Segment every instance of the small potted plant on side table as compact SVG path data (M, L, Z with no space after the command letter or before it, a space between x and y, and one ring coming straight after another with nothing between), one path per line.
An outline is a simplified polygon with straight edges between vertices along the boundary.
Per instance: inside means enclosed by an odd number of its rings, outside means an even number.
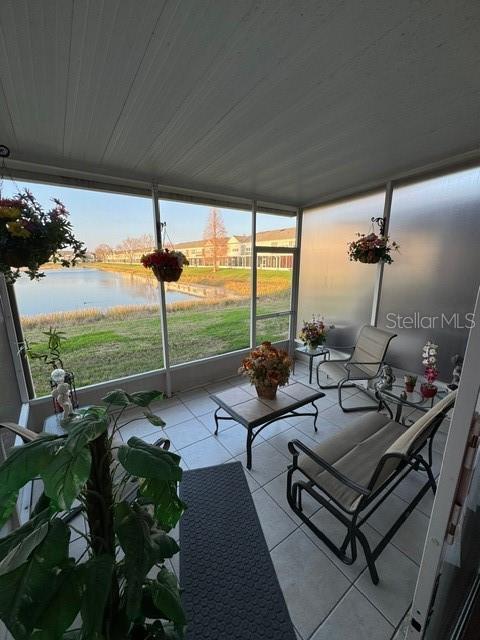
M437 362L438 346L430 341L428 341L423 348L422 355L422 362L425 366L425 376L426 382L422 383L420 388L421 394L423 398L433 398L436 394L438 390L437 386L434 383L438 376Z
M251 351L250 355L243 360L238 373L248 376L252 385L255 385L257 394L260 398L273 399L275 398L278 386L283 386L288 383L292 362L287 352L273 347L270 342L265 341L258 347Z
M417 380L417 376L408 374L404 376L405 387L405 391L408 393L412 393L414 391Z
M322 318L313 315L312 320L308 322L304 321L299 337L309 352L314 352L322 345L326 342L327 336L329 329L334 328L333 326L327 326Z

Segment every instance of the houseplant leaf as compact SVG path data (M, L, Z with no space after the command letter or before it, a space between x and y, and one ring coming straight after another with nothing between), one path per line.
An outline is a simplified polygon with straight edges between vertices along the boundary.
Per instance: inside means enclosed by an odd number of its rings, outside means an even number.
M13 570L0 576L0 617L16 640L26 640L34 630L36 621L45 610L50 600L55 596L58 586L57 581L60 571L69 565L68 556L68 545L70 533L66 524L57 518L48 524L48 531L41 543L32 550L25 562Z
M118 450L118 459L127 472L134 476L149 478L155 478L164 482L173 481L180 481L182 474L182 469L178 465L180 457L161 448L146 444L138 438L133 437L128 440L127 445L121 446Z
M44 603L44 607L40 613L34 624L35 630L31 636L32 640L62 640L65 631L70 627L79 612L82 600L82 587L80 577L82 567L73 565L65 568L53 578L54 584L51 595L48 602Z
M45 493L52 501L57 510L63 510L70 509L73 503L85 485L89 476L91 464L91 454L88 448L71 449L64 445L55 455L48 466L44 468L41 474L44 484Z
M164 398L164 394L159 391L153 390L151 391L145 391L135 392L131 394L127 394L131 404L141 407L147 407L154 401L162 400Z
M107 410L102 407L90 407L64 421L63 424L67 432L66 446L72 450L80 448L84 446L89 442L94 440L107 431L109 424L109 418Z
M148 582L148 587L155 607L161 612L163 617L173 622L180 627L186 624L186 619L181 602L179 588L177 582L176 577L163 566L157 576L157 580Z
M10 551L24 540L28 535L34 531L50 518L51 515L49 509L45 509L27 522L21 527L12 531L9 535L1 539L0 540L0 560L2 560Z
M149 422L155 426L163 427L167 425L166 424L164 420L155 414L145 409L143 412L144 416L146 417Z
M26 562L33 551L44 539L48 533L49 525L46 521L38 527L34 529L26 536L14 547L7 554L0 563L0 576L4 575L13 571Z
M48 465L56 451L61 445L64 439L63 437L45 435L27 444L13 448L8 456L0 467L0 527L6 522L14 509L20 488L40 474L43 469Z
M115 506L115 514L114 518L115 528L120 544L125 554L124 565L124 571L127 584L126 589L126 614L131 619L135 619L139 613L142 594L142 585L147 574L151 567L149 554L147 550L148 526L144 518L124 501Z
M153 505L155 519L157 523L168 531L176 525L185 509L187 505L178 497L177 492L176 483L159 481L156 479L145 479L140 482L139 489L139 493L148 503Z
M102 401L108 404L116 406L122 406L127 407L131 402L129 396L124 390L118 389L120 390L115 390L109 393L101 399Z
M114 565L112 556L105 554L93 557L81 566L84 589L82 597L81 614L83 625L82 632L80 636L84 640L91 640L101 633L104 613L105 608L108 598L110 592L113 568Z

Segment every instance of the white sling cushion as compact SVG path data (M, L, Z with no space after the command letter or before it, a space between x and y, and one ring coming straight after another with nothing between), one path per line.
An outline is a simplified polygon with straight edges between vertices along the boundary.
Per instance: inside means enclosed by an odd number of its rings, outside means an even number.
M316 454L351 480L366 487L371 479L380 459L390 445L404 433L405 427L382 414L375 412L371 412L353 421L351 425L313 449ZM305 454L300 454L298 461L298 466L305 474L334 498L347 510L354 510L361 496L355 491L337 480Z
M401 456L407 455L414 447L423 446L433 422L441 413L449 410L455 401L454 391L440 401L411 426L407 427L378 412L371 412L357 419L339 433L325 441L313 449L316 454L353 482L367 488L384 454L397 454L383 465L382 470L374 485L373 491L386 481L391 474L395 472L402 461ZM362 495L343 484L305 454L301 454L298 459L298 467L310 478L347 510L354 511Z
M376 374L379 367L379 363L383 361L390 341L396 335L392 333L366 324L360 331L351 359L351 363L377 363L372 365L364 364L357 365L362 370L371 377Z

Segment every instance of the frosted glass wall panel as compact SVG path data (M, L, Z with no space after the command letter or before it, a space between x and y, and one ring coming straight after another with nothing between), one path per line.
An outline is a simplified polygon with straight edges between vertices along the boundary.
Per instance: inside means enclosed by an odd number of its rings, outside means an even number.
M472 312L480 279L480 168L472 168L447 175L400 186L394 189L391 212L390 235L400 243L400 251L393 264L385 268L378 326L397 329L399 337L392 342L389 356L392 363L407 370L422 371L421 347L428 338L434 341L440 346L440 379L449 380L451 371L450 358L455 354L464 352L468 335L469 318L468 314Z
M368 233L370 229L370 218L383 216L384 196L383 191L305 210L303 218L300 277L298 325L315 314L323 315L327 321L334 323L337 328L331 335L329 340L330 344L348 345L353 342L360 327L364 324L370 322L377 265L368 265L349 261L347 250L348 243L354 239L357 232Z

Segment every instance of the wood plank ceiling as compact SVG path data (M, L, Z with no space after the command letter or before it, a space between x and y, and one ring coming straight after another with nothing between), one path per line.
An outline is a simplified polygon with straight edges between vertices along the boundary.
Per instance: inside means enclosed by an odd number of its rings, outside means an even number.
M2 0L0 4L0 142L11 146L13 159L94 173L153 181L174 186L299 205L406 170L480 148L480 2L474 0L209 0Z

